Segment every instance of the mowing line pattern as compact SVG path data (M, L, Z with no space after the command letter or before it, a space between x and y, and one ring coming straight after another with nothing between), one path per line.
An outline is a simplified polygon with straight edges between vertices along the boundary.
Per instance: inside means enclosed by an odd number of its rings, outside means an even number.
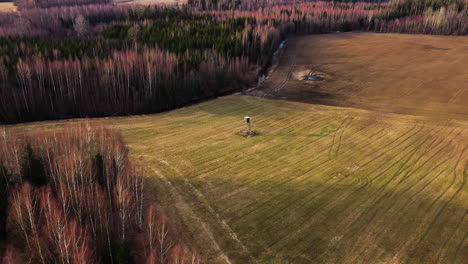
M163 170L166 177L215 234L213 240L232 263L358 263L383 262L406 263L463 263L468 257L468 192L466 184L468 160L468 127L466 121L436 121L420 117L403 116L342 108L309 105L298 103L235 95L153 117L145 117L138 120L142 125L123 132L134 155L152 155L151 166ZM245 138L234 134L244 128L242 118L245 114L252 116L252 125L258 136Z

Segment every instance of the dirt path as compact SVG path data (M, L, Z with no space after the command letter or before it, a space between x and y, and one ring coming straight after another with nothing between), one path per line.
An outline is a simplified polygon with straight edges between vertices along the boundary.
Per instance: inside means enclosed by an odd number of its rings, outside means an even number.
M199 229L200 232L196 232L199 237L204 237L204 239L209 241L211 244L206 246L211 247L210 251L215 253L217 256L211 259L214 263L220 263L232 264L228 256L226 255L217 242L213 233L209 225L202 219L198 215L184 199L180 193L161 171L157 169L153 166L149 166L152 172L160 179L161 179L167 189L166 192L172 195L174 200L172 206L176 207L181 216L187 221L191 223L191 228L195 227ZM141 157L148 158L152 160L156 159L156 157L147 155L138 155ZM148 164L152 164L152 162Z

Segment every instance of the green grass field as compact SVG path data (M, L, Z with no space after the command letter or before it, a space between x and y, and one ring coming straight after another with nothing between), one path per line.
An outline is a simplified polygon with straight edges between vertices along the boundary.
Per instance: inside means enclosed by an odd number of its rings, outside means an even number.
M468 175L468 122L391 114L345 108L315 105L237 95L233 95L162 114L143 116L102 119L98 120L121 130L124 135L134 157L147 167L149 176L154 180L154 194L166 207L166 211L177 224L176 228L185 242L200 249L210 263L464 263L468 257L468 189L466 182ZM246 114L252 116L253 128L260 135L250 138L245 138L234 134L243 129L243 118ZM19 125L18 128L55 127L59 122Z

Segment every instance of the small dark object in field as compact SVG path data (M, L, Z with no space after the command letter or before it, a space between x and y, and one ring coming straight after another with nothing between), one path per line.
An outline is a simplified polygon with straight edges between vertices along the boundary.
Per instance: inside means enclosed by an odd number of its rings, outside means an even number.
M257 135L258 134L254 131L250 130L243 130L238 132L235 134L243 137L252 137Z

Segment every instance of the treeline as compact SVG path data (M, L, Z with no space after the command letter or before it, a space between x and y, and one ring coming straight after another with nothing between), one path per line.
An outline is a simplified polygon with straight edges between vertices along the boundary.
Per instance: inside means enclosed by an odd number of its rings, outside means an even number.
M267 25L284 32L285 27L287 32L296 33L321 33L326 32L358 30L388 33L394 32L401 33L431 34L448 35L466 35L468 32L468 6L465 5L461 10L450 5L448 8L443 7L437 10L430 8L425 11L423 15L417 16L407 16L396 19L392 19L389 17L392 11L391 6L387 4L357 3L322 2L314 2L301 4L282 6L278 6L250 11L198 11L203 14L208 13L215 13L219 15L228 15L230 17L244 17L251 18L256 21L255 25Z
M388 19L394 19L402 17L411 16L417 16L424 15L425 12L432 11L436 11L442 8L453 8L457 13L462 11L466 7L467 3L466 0L401 0L392 2L390 6L391 10L388 15Z
M289 15L296 13L293 20L296 25L307 19L306 24L310 24L310 20L318 20L312 17L319 12L323 14L318 18L328 19L328 25L335 25L340 23L344 26L339 30L344 31L352 29L382 32L414 33L419 34L466 35L468 31L468 0L405 0L383 1L321 1L299 0L258 0L254 1L240 0L189 0L189 4L196 10L206 11L213 10L242 10L257 13L273 13L273 19L285 20L274 12L279 9L283 13ZM359 26L357 28L356 21L351 18L341 15L341 10L352 10L353 16L360 15ZM320 31L331 31L336 29L325 26L326 21L317 21L322 25ZM376 11L374 12L362 12L361 6L364 6L364 11ZM243 16L248 15L241 11Z
M30 38L34 37L47 38L74 38L81 34L81 37L91 37L99 32L110 23L127 20L129 12L133 7L119 5L103 4L92 4L94 5L72 6L60 6L48 8L34 8L11 13L0 13L0 37L23 37Z
M200 52L198 56L202 58L197 66L190 65L192 55L177 55L156 49L144 49L140 51L130 50L122 52L114 52L109 59L88 58L80 60L50 61L37 56L27 60L21 60L17 63L15 72L10 74L0 68L0 120L5 123L92 116L112 116L158 112L179 107L198 100L213 97L240 89L245 84L249 69L248 59L242 57L225 58L212 51Z
M287 5L295 5L304 3L319 2L316 0L188 0L187 4L192 7L199 10L253 10L265 8L269 8L274 6ZM388 0L328 0L327 2L332 2L336 3L340 2L347 3L363 2L370 3L379 3L388 2Z
M173 234L168 219L158 210L156 205L147 201L145 195L143 173L128 159L128 152L120 135L102 126L92 126L88 122L68 126L61 131L24 136L4 131L0 136L0 238L6 249L0 252L0 262L5 264L28 263L111 263L190 264L201 263L200 256L194 251L177 245L177 239Z
M56 6L65 6L78 5L101 4L105 4L110 3L113 1L111 0L13 0L14 4L20 9L44 8L46 8Z

